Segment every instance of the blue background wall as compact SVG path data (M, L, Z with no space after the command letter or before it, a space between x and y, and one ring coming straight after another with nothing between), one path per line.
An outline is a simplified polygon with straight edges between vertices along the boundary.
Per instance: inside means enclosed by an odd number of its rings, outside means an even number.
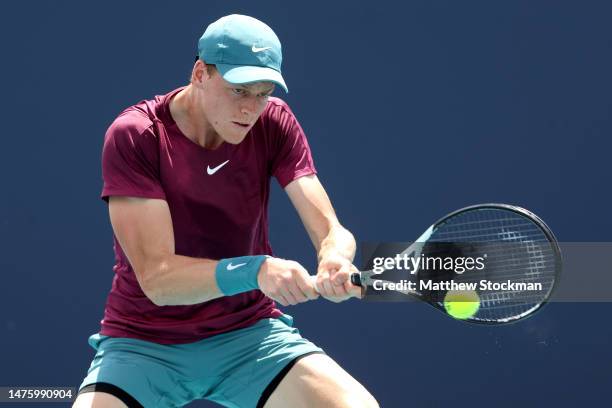
M461 206L481 202L508 202L527 207L542 216L562 241L610 241L610 177L612 66L612 7L607 1L411 1L403 3L382 0L370 3L319 1L295 3L277 1L241 2L27 2L5 4L0 17L2 133L0 155L0 385L78 386L93 356L85 338L97 330L112 277L112 235L105 204L98 198L101 186L99 156L105 129L119 111L130 104L185 84L191 70L197 40L208 23L234 11L262 19L273 27L284 44L284 73L291 92L285 96L307 132L319 172L343 223L362 241L409 241L440 216ZM568 406L591 403L607 404L609 398L612 327L609 323L610 304L552 304L527 322L500 328L476 327L453 321L422 304L371 304L354 300L338 305L323 301L288 308L304 335L317 343L371 390L383 407ZM315 254L285 194L275 185L271 206L272 241L277 253L315 269Z

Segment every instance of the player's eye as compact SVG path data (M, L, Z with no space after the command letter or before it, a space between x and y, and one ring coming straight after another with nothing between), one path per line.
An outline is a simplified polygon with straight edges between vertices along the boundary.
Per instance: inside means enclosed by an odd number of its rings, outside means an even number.
M233 93L237 95L243 95L245 94L245 90L241 88L232 88Z

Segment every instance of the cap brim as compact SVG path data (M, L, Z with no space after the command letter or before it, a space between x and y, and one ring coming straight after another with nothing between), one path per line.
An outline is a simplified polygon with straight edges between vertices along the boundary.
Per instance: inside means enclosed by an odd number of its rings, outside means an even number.
M245 84L259 82L272 82L282 87L288 93L288 89L280 72L267 67L253 66L241 66L222 64L216 64L217 69L225 81L236 84Z

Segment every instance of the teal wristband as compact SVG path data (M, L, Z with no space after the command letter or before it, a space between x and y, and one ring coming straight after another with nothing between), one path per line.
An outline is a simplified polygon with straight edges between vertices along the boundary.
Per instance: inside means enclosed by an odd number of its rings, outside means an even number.
M267 257L264 255L258 255L254 256L247 256L223 259L218 262L215 272L217 286L224 295L229 296L257 289L259 288L257 278L260 267Z

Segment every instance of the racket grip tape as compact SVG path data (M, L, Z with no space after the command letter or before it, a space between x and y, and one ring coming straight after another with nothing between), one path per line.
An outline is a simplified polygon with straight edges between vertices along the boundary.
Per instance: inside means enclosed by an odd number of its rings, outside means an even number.
M351 283L356 286L360 286L361 288L362 284L361 275L358 273L352 273L350 277Z

